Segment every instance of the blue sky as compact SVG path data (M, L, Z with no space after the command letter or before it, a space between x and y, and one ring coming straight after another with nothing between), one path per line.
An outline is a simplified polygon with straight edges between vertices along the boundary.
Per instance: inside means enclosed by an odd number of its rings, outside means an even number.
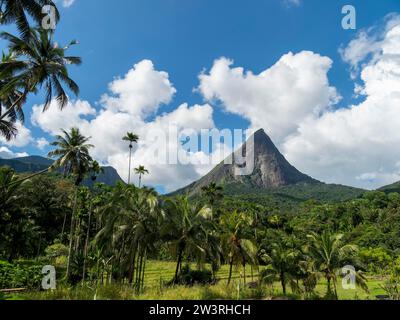
M285 52L292 51L310 50L331 57L335 62L330 75L330 80L343 94L345 98L351 97L353 85L349 79L348 66L340 59L338 48L352 39L357 31L341 29L341 8L350 1L331 1L309 0L302 1L300 6L286 6L282 0L268 0L246 1L236 0L224 1L202 0L115 0L111 8L109 1L99 0L76 0L74 4L63 12L63 19L58 28L57 38L63 43L76 38L82 43L73 51L83 58L84 64L71 73L81 85L82 97L95 102L105 90L109 82L117 75L122 75L135 63L143 59L151 59L159 70L167 70L178 92L174 100L178 102L198 103L202 101L201 96L193 93L192 89L198 85L197 75L204 68L210 68L214 59L224 56L234 59L236 64L257 72L263 70L277 61ZM396 0L359 0L350 2L357 8L358 20L358 29L369 27L387 14L400 10L400 3ZM221 126L229 126L231 118L221 117Z
M117 0L112 2L103 0L77 0L67 8L61 8L63 18L57 28L56 39L62 44L74 38L81 43L70 52L83 58L83 66L71 68L71 76L80 85L81 91L79 99L89 102L92 108L101 110L101 96L109 92L108 85L117 77L124 77L133 65L145 59L152 61L155 70L167 72L171 83L177 91L167 104L162 104L147 120L153 120L157 115L172 112L183 103L191 105L209 103L213 109L213 120L216 128L246 128L255 122L223 106L228 103L223 98L206 101L205 94L195 90L199 85L199 75L202 71L208 73L213 66L215 60L224 57L234 60L233 68L240 66L257 74L271 67L289 52L297 53L307 50L333 60L328 72L329 85L335 88L342 99L330 105L329 109L347 108L353 104L362 103L365 97L354 97L355 83L360 83L359 76L353 80L350 76L350 63L342 58L338 48L344 48L364 30L369 33L368 27L385 25L384 16L400 10L400 2L396 0L351 0L357 11L357 30L345 30L341 28L342 9L349 1L301 0L298 4L281 0L265 0L249 1L235 0L225 1L203 0ZM277 143L295 165L325 181L369 187L397 178L397 172L392 157L387 169L385 161L367 165L350 181L328 173L321 169L314 170L312 164L299 161L296 152L291 153L285 138L277 137ZM30 114L33 105L42 103L44 96L30 96L26 108L27 117L26 125L32 138L31 143L23 146L3 145L14 153L45 154L49 148L38 149L34 142L38 137L52 141L52 132L31 123ZM167 189L179 186L196 178L199 174L184 178L180 184L171 186ZM383 166L386 179L376 177ZM158 182L155 178L150 180L155 185L164 185L163 181ZM88 118L95 117L92 113ZM274 132L268 132L274 137ZM104 162L114 162L100 159Z

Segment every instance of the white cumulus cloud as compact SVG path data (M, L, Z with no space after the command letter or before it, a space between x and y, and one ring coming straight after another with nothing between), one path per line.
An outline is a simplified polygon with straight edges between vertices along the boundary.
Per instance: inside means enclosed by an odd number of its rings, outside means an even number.
M9 141L7 141L4 137L0 136L0 146L3 145L10 147L18 147L18 148L27 146L28 145L33 141L33 138L31 134L31 131L20 122L16 122L15 126L18 131L18 132L17 136Z
M347 184L370 188L374 188L400 180L400 169L399 165L400 153L398 146L400 142L400 71L400 21L397 16L391 16L382 34L374 41L364 32L345 49L347 61L353 65L361 65L360 77L364 85L356 90L365 96L365 100L359 104L343 109L325 112L321 117L311 117L301 123L296 134L288 138L283 146L284 151L290 160L308 173L316 177L327 181ZM353 55L348 54L364 44L366 38L373 42L368 46L374 51L369 60L365 54Z
M169 80L169 75L165 72L155 70L152 62L148 60L143 60L135 65L123 78L118 78L108 85L112 95L105 94L102 98L102 103L106 105L109 110L126 112L135 116L146 117L156 112L161 105L170 103L173 95L177 92Z
M145 184L164 187L166 191L172 191L197 179L207 170L211 169L211 165L195 164L194 160L206 156L201 152L186 152L177 140L160 141L152 141L150 133L158 131L167 133L171 125L181 130L189 127L197 132L203 129L214 127L212 107L208 104L190 106L186 104L181 105L171 112L158 114L152 120L148 120L148 116L155 115L162 105L170 103L176 91L169 79L168 73L155 70L152 61L144 60L135 65L125 76L114 80L109 85L110 93L104 95L101 99L101 108L98 112L86 101L79 100L70 102L61 112L54 103L46 112L42 113L42 106L34 106L31 120L34 125L53 135L59 134L61 129L68 129L74 126L79 128L84 135L91 137L90 143L96 145L92 152L93 156L102 163L115 167L123 179L127 180L129 152L128 144L121 139L129 131L134 132L140 136L140 140L133 153L132 168L144 164L151 173L143 179ZM154 161L155 154L162 152L168 154L174 150L179 150L192 161L188 165L178 164L171 165L166 162Z
M329 85L327 73L331 67L332 60L309 51L304 51L297 54L289 53L285 55L274 65L259 74L255 74L240 67L232 67L233 61L225 58L221 58L215 61L210 71L199 76L200 84L198 89L208 101L219 100L227 111L239 115L249 120L252 127L259 128L263 126L276 142L280 142L289 135L294 133L298 128L299 123L311 116L319 114L327 110L341 98L335 89Z
M10 159L15 158L28 156L28 154L24 152L25 153L16 153L9 149L9 148L2 146L0 148L0 158L3 159Z
M328 73L333 63L330 59L308 51L286 54L274 65L259 74L255 74L240 67L233 67L233 62L225 58L216 60L211 70L200 75L200 84L198 89L207 101L220 101L226 111L239 115L249 120L252 127L265 129L290 161L301 170L322 181L345 184L367 188L375 188L400 179L400 151L397 147L400 143L400 62L400 17L392 14L387 17L383 26L362 30L354 40L340 50L344 61L348 62L351 68L353 78L359 77L362 84L355 84L355 93L364 98L363 102L340 109L333 108L341 98L336 89L329 84Z

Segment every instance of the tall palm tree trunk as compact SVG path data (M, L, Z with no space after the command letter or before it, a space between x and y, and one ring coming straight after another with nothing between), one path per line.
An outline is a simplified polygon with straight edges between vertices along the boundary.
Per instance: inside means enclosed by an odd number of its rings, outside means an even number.
M133 283L133 279L135 271L136 253L136 249L135 249L132 255L132 260L131 258L128 274L128 283L131 285Z
M141 182L142 176L143 175L139 174L139 188L141 188Z
M67 211L65 211L64 216L62 228L61 237L61 242L63 242L65 228L67 216Z
M146 248L144 255L144 261L142 275L142 280L141 289L144 290L144 283L145 277L145 273L147 258L147 250Z
M183 252L182 248L181 250L180 248L179 251L177 263L175 274L174 283L176 284L178 281L179 272L182 260Z
M244 281L244 285L246 285L246 262L244 259L243 264L243 269Z
M280 273L280 277L281 285L283 290L283 294L286 295L286 284L284 274L283 272Z
M337 287L335 279L333 279L334 291L334 295L336 300L338 300Z
M138 259L138 268L136 278L136 283L135 285L137 293L140 293L141 285L142 281L142 277L143 261L143 253L140 253Z
M83 272L82 279L83 284L85 280L86 270L86 263L88 251L88 246L90 234L91 218L92 206L92 202L91 200L89 207L89 213L87 230L85 242L84 253Z
M76 188L75 192L73 210L71 220L70 231L69 248L68 253L68 257L66 273L66 278L68 279L70 275L71 258L72 252L73 240L74 230L75 216L77 204L78 188Z
M328 275L327 280L327 292L329 296L331 293L331 279Z
M129 163L128 181L128 185L130 185L131 179L131 169L132 153L132 145L130 145L129 149L130 147Z
M232 275L233 263L233 259L231 258L229 263L230 265L229 269L228 284L229 285L231 281Z

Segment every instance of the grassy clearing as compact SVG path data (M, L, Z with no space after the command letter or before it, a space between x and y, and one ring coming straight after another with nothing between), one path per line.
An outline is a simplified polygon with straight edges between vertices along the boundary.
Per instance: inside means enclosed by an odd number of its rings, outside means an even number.
M175 273L176 263L174 262L153 261L149 261L146 267L146 276L145 281L146 287L152 287L155 285L159 286L161 282L167 282L173 279ZM217 273L217 278L222 281L223 280L227 280L229 275L229 265L223 265ZM248 282L257 280L258 270L254 269L252 270L251 266L246 266L246 277ZM232 279L239 279L241 274L243 275L243 268L238 269L234 267L233 270ZM190 264L191 268L196 268L196 264ZM251 276L253 273L253 277ZM210 268L209 266L206 267Z
M96 299L101 300L220 300L261 299L269 300L269 299L282 297L282 290L278 282L271 286L264 286L251 289L243 285L242 268L233 271L233 278L232 282L228 287L227 282L229 270L229 266L223 266L217 274L219 280L216 285L210 285L187 287L181 286L168 287L164 284L173 278L176 266L174 262L149 261L146 271L145 289L143 293L139 295L135 295L132 289L128 285L112 284L97 288L89 286L78 286L74 288L59 286L57 290L51 291L29 292L5 297L9 299L48 300L92 300ZM360 288L353 290L344 290L339 282L338 287L338 294L340 299L347 300L361 299L364 300L375 300L377 295L385 294L381 286L382 280L369 277L368 282L370 293L366 293ZM317 296L312 298L323 297L326 291L326 283L321 280L316 289ZM253 279L251 276L251 269L249 265L246 270L247 282L257 281L257 271L253 269ZM287 296L296 299L303 299L303 297L293 294L289 288Z

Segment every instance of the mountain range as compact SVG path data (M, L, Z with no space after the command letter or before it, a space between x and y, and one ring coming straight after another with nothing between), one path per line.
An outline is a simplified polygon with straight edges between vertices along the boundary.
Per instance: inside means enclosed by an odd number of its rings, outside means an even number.
M33 173L41 171L46 169L52 165L53 160L44 157L38 156L29 156L27 157L23 157L11 159L0 159L0 166L8 166L12 168L19 173ZM87 186L91 186L95 183L103 183L107 185L114 186L117 182L122 180L115 168L108 166L103 167L104 172L99 175L95 182L88 178L84 180L83 185Z
M235 171L240 168L234 163L228 164L224 161L219 164L209 173L197 181L173 193L174 194L187 194L190 196L195 196L201 194L201 189L211 183L215 183L224 187L225 194L230 195L253 195L263 196L268 195L278 197L290 198L299 202L311 199L326 201L342 201L358 197L363 194L366 190L342 185L332 184L327 184L317 180L299 171L286 160L263 129L256 132L249 140L253 139L254 143L246 143L229 157L234 159L237 154L244 156L248 150L254 157L254 169L252 173L248 175L236 175Z
M298 203L311 199L330 202L343 201L356 198L362 195L367 190L336 184L327 184L317 180L298 170L286 160L263 129L259 129L249 140L255 143L246 143L229 157L234 159L239 155L254 154L254 170L248 175L237 175L236 171L242 168L234 163L228 164L224 161L219 164L205 176L189 185L170 194L171 195L186 194L192 197L200 195L202 188L212 183L223 186L225 194L229 196L238 196L251 197L256 199L265 196L272 197L277 201L289 199ZM48 168L54 161L37 155L12 159L0 159L0 166L8 166L20 173L37 172ZM122 180L117 171L112 167L103 167L104 173L100 174L96 182L104 183L111 186ZM391 185L380 188L379 191L390 192L400 192L400 181ZM94 183L89 179L85 179L84 185L90 186Z

